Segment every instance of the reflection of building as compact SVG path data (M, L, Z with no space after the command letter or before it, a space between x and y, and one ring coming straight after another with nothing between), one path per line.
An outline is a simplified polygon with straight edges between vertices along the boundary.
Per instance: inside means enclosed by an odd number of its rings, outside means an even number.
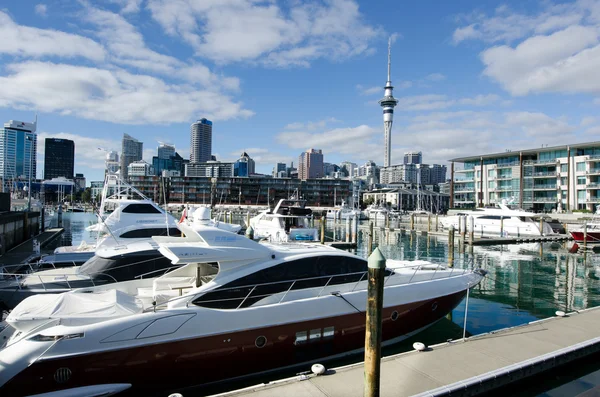
M309 149L301 154L299 158L298 173L298 178L304 180L308 179L321 178L324 176L323 163L323 157L322 150Z
M142 161L143 151L143 142L141 142L127 134L124 134L122 141L121 166L121 174L123 179L126 180L128 176L127 174L128 170L127 166L135 161Z
M212 148L212 122L204 118L202 118L190 126L190 162L195 163L206 162L211 160Z
M11 120L7 123L4 123L4 127L0 129L0 175L3 181L3 192L6 188L10 188L10 182L19 179L24 180L28 180L31 175L32 180L36 178L37 162L36 158L37 146L37 136L36 132L37 120L32 123Z
M69 179L73 179L74 175L74 164L75 146L73 140L54 138L46 138L45 141L44 179L50 179L59 177L63 177Z
M248 177L253 174L255 174L255 163L245 151L235 163L234 166L234 176L244 177Z
M524 209L537 211L586 209L593 212L600 203L600 142L590 142L570 145L547 147L451 159L451 207L469 207L489 205L506 200ZM461 164L460 170L453 167L455 163Z

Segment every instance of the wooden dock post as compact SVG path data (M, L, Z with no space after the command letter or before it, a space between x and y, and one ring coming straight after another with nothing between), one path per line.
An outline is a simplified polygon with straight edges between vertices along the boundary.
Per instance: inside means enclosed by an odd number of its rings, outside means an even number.
M350 217L346 217L346 234L345 239L346 243L349 243L350 241L351 228L350 221Z
M438 232L438 214L436 214L435 217L435 231Z
M58 219L57 227L60 228L62 227L62 220L63 210L62 205L63 204L59 203L57 211Z
M410 216L410 230L413 231L414 231L414 214L413 212Z
M465 215L461 217L463 218L463 219L462 226L463 226L461 231L461 235L463 243L464 243L466 235L467 221L467 216Z
M371 222L369 222L369 228L368 239L368 243L367 248L369 255L372 253L373 241L373 223Z
M504 237L504 223L503 216L500 216L500 237Z
M351 229L352 227L351 236L351 240L353 244L356 244L357 242L357 234L358 226L357 217L355 213L352 218L352 222Z
M250 210L249 208L246 216L246 227L249 227L250 225Z
M428 214L428 231L430 234L431 230L431 214Z
M448 253L449 267L453 267L454 261L454 227L455 226L451 225L450 226L448 234L448 242L449 240L448 247Z
M321 235L321 241L320 239L321 244L324 244L325 240L325 216L322 216L320 220L321 224L320 223Z
M386 224L386 228L389 229L389 212L386 212L386 220L385 218Z
M541 236L545 235L543 233L543 218L540 217L540 225L539 223L540 236Z
M472 246L474 242L474 227L475 229L474 221L474 217L472 216L470 218L469 237L470 243Z
M368 283L367 300L366 321L365 344L364 375L364 397L378 397L380 393L381 340L382 338L382 312L386 259L377 247L374 252L368 257Z
M587 221L584 221L584 241L583 239L584 244L583 249L584 247L584 251L587 251Z

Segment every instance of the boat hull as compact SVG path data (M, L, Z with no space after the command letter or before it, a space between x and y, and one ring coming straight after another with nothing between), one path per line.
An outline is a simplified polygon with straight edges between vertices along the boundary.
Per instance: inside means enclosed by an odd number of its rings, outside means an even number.
M218 382L303 364L356 352L364 347L365 335L365 312L356 312L343 315L225 333L94 353L84 353L63 357L38 360L11 379L0 388L0 395L19 396L79 387L97 383L99 378L104 383L131 383L131 395L148 395ZM413 332L429 325L443 317L460 303L467 291L463 290L449 295L383 308L382 341L399 341ZM59 373L70 372L68 380L58 384L55 376ZM306 342L297 342L297 332L307 331ZM266 345L257 348L258 337L266 337ZM319 332L319 337L311 338L311 330Z
M596 231L588 231L587 234L587 243L590 244L596 244L600 243L600 232ZM570 233L574 240L578 243L583 243L584 241L584 232L582 231L571 231Z

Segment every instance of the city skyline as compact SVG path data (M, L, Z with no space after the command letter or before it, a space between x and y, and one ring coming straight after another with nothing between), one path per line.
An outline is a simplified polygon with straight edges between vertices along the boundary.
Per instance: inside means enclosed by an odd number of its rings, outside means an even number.
M595 1L547 2L487 1L485 5L416 3L336 1L320 3L257 3L248 1L201 4L152 0L118 0L93 3L48 1L36 3L16 2L0 10L0 54L5 64L1 72L0 115L1 119L31 121L39 114L38 138L72 139L76 144L75 172L84 173L89 180L102 180L104 154L97 146L120 152L120 138L125 132L146 143L143 158L150 163L158 141L174 144L183 158L189 158L189 125L200 117L214 121L213 153L222 161L233 161L245 150L256 162L256 171L268 175L277 162L291 163L305 147L321 148L331 163L349 161L361 164L371 159L383 165L384 133L377 98L381 95L388 36L392 36L394 55L392 70L397 104L392 135L391 164L399 164L405 151L422 151L428 154L427 163L448 164L449 159L476 153L496 153L510 149L595 141L600 131L599 104L600 81L595 77L599 2ZM37 145L37 178L43 175L44 146ZM238 19L241 12L251 16L232 28L222 29Z

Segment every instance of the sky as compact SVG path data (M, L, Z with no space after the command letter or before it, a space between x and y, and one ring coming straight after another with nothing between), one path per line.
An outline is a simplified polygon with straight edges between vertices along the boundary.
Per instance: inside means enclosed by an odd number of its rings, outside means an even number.
M244 150L256 161L257 172L270 173L276 162L296 163L301 152L311 148L323 150L325 162L351 161L360 165L370 160L383 165L383 115L379 105L386 79L388 38L392 37L392 82L397 103L392 133L392 164L402 163L404 151L422 151L424 164L448 164L449 158L600 140L600 1L500 1L458 0L454 1L254 0L0 0L0 123L10 120L31 121L38 117L38 177L42 178L45 137L65 138L75 140L75 172L84 173L88 182L103 179L105 149L119 151L124 132L144 142L144 159L150 162L160 142L172 143L184 158L189 157L189 124L202 117L213 121L213 152L220 161L235 161Z

